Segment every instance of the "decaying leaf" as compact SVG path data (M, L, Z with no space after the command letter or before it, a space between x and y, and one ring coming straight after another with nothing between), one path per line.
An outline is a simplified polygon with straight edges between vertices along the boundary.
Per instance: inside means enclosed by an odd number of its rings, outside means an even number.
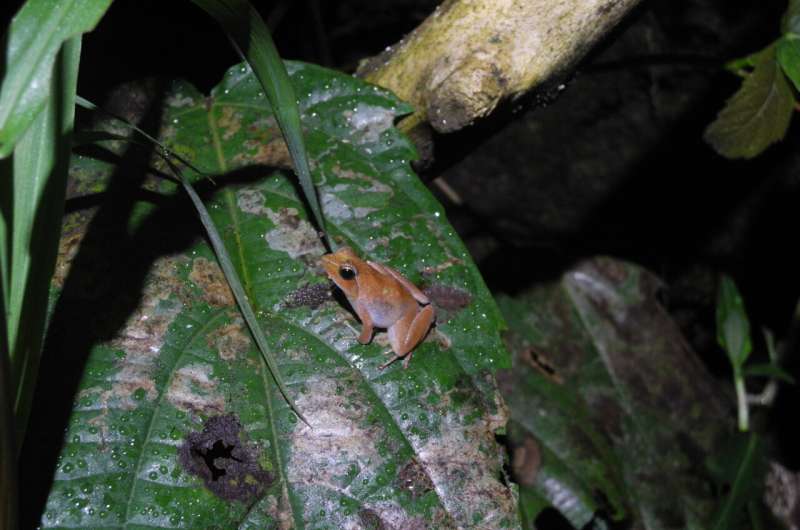
M559 510L576 528L585 525L600 511L612 519L634 521L639 527L653 530L699 528L709 521L715 506L703 467L704 456L710 454L731 424L727 408L715 385L682 337L678 328L655 298L658 282L650 273L632 265L608 259L597 259L578 264L553 284L541 286L516 299L499 300L511 328L506 339L512 351L514 368L501 377L501 388L511 410L510 439L514 449L512 467L522 488L523 510L529 517L548 504Z

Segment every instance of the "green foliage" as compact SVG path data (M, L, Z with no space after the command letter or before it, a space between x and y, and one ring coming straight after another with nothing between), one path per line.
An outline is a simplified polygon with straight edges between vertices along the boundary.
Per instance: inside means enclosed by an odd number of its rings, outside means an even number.
M264 89L289 149L300 184L320 230L325 234L325 225L312 179L301 129L296 96L271 37L268 29L258 13L247 0L192 0L199 6L216 19L223 27L249 64Z
M386 519L398 527L421 525L439 528L474 525L478 520L491 527L518 527L514 492L502 482L502 453L493 436L506 422L490 372L510 362L498 334L504 324L478 272L432 196L409 169L413 146L391 126L395 117L411 110L390 94L352 78L308 65L287 63L298 99L314 174L331 237L371 259L390 264L430 291L438 312L437 327L417 349L408 371L396 366L378 370L384 358L383 332L368 346L359 345L351 328L359 325L347 309L327 295L327 284L317 266L324 251L290 177L269 167L288 163L275 117L249 67L233 67L209 97L182 83L168 97L161 140L207 174L218 175L213 190L201 174L189 174L204 198L292 396L314 429L298 422L261 362L208 246L202 242L155 260L139 306L115 338L92 348L44 518L43 527L165 526L262 528L292 522L297 526L368 527ZM215 482L192 474L178 459L211 448L191 445L209 426L208 418L231 412L243 428L229 442L254 459L258 469L235 480ZM77 189L95 189L114 167L83 157L72 168ZM137 203L131 223L141 228L159 211L149 204ZM68 220L65 242L81 236L86 226ZM166 195L176 191L171 183L149 182L147 188ZM237 465L220 455L218 466ZM117 294L99 304L115 304ZM209 468L197 455L193 463Z
M529 527L544 506L556 507L577 529L589 524L599 526L598 513L651 530L708 527L716 505L701 467L695 461L699 454L713 454L717 441L728 429L725 403L710 389L714 385L692 352L688 351L679 330L656 301L657 279L636 266L607 259L598 259L579 264L556 282L538 287L513 299L503 297L497 300L509 324L508 343L512 352L513 370L500 378L502 392L511 410L509 438L513 447L514 478L520 482L521 511Z
M742 372L745 377L761 377L770 378L782 381L789 384L796 384L795 379L787 372L777 365L770 363L762 363L758 364L751 364L744 367Z
M781 38L758 52L728 62L725 67L744 77L743 85L727 102L716 118L705 131L704 138L719 154L728 158L751 158L761 153L771 145L784 137L797 104L797 92L800 88L800 1L790 0L781 22Z
M55 2L28 0L5 29L0 89L0 305L0 462L0 528L16 528L17 451L25 431L37 375L45 325L48 287L53 270L60 231L74 112L74 100L80 54L80 34L91 29L109 5L111 0L82 2L79 10L73 1Z
M784 137L790 121L795 102L791 87L776 57L775 45L772 45L753 55L753 64L752 71L746 75L741 87L727 102L715 120L707 128L704 135L705 140L720 154L728 158L751 158L761 153L770 145L780 140Z
M179 172L175 171L183 187L196 209L214 250L218 262L221 267L227 282L234 296L250 332L281 394L287 402L294 413L308 425L307 420L290 396L276 364L273 352L269 349L267 340L259 324L223 241L213 221L201 199L193 187Z
M796 34L800 34L800 1L796 0L789 0L787 9L782 18L781 23L781 32L784 34L792 33Z
M792 81L796 90L800 89L800 35L794 34L788 34L778 41L777 48L777 59L787 77Z
M723 276L720 281L718 292L716 311L717 341L726 352L734 370L740 370L752 351L752 345L749 320L746 313L741 295L732 279L727 276Z
M743 434L733 438L727 447L722 449L708 461L707 466L714 476L718 484L724 486L729 492L723 500L711 526L712 530L728 530L734 528L748 527L747 511L759 509L752 505L759 502L763 491L763 480L766 469L766 460L764 442L758 434Z
M749 321L740 292L731 278L725 275L720 280L718 292L716 311L717 341L726 353L732 367L734 384L736 392L740 431L749 431L749 409L745 384L745 376L769 377L793 384L794 379L777 364L779 360L771 333L764 331L770 359L770 364L745 365L752 351L752 344Z
M7 36L5 55L5 70L1 72L3 80L0 89L0 158L8 157L17 142L46 105L51 95L51 84L56 56L66 41L92 29L109 6L112 0L65 0L56 2L45 0L28 0L12 20Z

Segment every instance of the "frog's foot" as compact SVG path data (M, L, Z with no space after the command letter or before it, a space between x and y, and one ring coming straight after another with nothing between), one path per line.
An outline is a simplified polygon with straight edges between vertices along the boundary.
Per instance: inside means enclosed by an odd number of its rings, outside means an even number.
M413 355L413 351L411 352L409 352L403 361L403 368L404 370L407 369Z
M402 358L405 355L395 354L391 358L379 366L379 370L382 370L397 360ZM404 368L407 368L409 359L410 360L411 355L410 353L406 355L406 358L403 363ZM390 350L384 353L386 354L395 353L391 350Z

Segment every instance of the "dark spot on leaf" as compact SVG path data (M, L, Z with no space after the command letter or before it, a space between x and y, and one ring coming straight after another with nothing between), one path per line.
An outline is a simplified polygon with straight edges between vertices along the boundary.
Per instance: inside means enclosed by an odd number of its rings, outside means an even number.
M471 303L472 295L467 291L454 287L438 284L433 284L424 288L423 291L437 308L445 311L454 313L466 307Z
M385 524L377 513L368 509L361 509L358 514L362 527L366 530L387 530L392 527Z
M557 369L548 358L548 356L542 351L533 346L532 346L522 351L520 356L522 361L531 366L537 371L552 381L558 384L563 384L564 380L558 372Z
M179 461L186 472L202 479L206 487L217 496L226 500L238 500L247 504L254 502L275 479L272 474L262 469L258 463L258 449L247 444L241 431L241 425L233 414L211 417L205 424L202 432L190 432L179 450Z
M433 490L433 484L429 476L425 470L417 460L413 458L400 470L395 480L395 487L401 488L408 492L413 500Z
M315 308L331 298L331 293L330 284L326 283L320 283L318 284L306 285L295 290L288 294L284 299L284 304L286 308L294 308L306 306L306 307Z
M213 262L201 257L193 260L192 269L189 275L190 280L201 289L203 301L214 307L221 307L234 305L235 300L223 272L217 263Z
M228 360L234 360L239 356L243 356L248 350L251 344L243 328L243 323L239 322L235 322L223 326L213 331L207 335L207 344L212 348L216 349L221 359Z

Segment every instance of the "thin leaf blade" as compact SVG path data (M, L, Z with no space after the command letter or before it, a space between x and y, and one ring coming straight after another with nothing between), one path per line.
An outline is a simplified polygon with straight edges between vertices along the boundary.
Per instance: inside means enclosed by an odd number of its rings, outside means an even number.
M0 87L0 158L8 156L16 143L42 109L47 101L55 58L63 43L72 37L91 30L109 7L111 0L68 0L56 2L45 0L28 0L12 20L7 38L5 69Z
M274 112L289 149L299 181L320 230L325 234L325 224L312 178L301 127L297 99L283 63L279 56L268 29L259 14L247 0L192 0L196 4L217 20L242 53L260 82Z
M785 370L775 364L765 363L760 364L754 364L746 365L743 370L743 375L747 377L754 377L771 378L782 381L788 384L796 384L794 377Z
M7 272L8 290L5 301L7 342L9 346L12 396L17 422L17 434L20 440L24 434L37 375L46 318L49 282L55 265L70 155L71 137L74 118L74 104L81 45L79 36L66 41L55 64L56 72L52 79L51 96L44 109L22 135L14 151L13 160L1 166L13 175L2 175L0 191L12 200L4 206L0 228L0 259L9 265Z

